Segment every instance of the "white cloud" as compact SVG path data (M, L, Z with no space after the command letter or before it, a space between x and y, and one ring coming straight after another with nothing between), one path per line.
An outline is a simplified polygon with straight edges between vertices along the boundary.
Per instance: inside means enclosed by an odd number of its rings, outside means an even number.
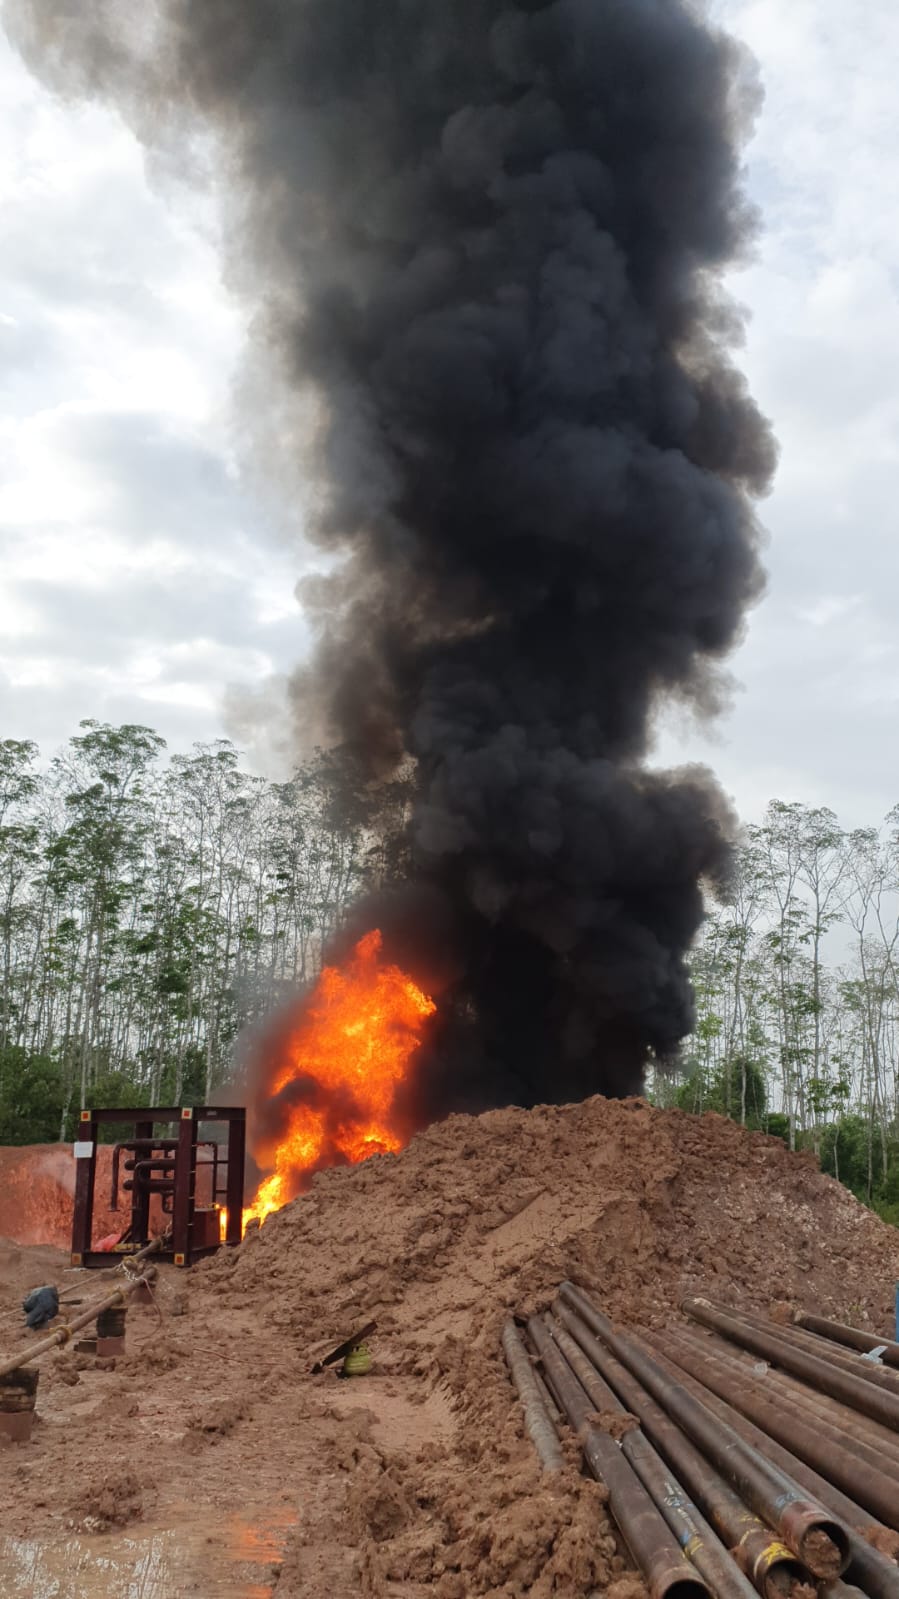
M809 624L814 627L826 627L830 624L843 618L859 604L859 597L855 595L822 595L816 602L806 608L800 607L796 614L799 622Z
M764 231L755 262L732 278L733 292L751 311L747 345L740 357L759 402L773 419L783 452L775 490L761 511L771 536L766 553L770 588L731 667L744 686L715 740L670 725L657 750L660 760L705 756L716 768L745 815L755 816L771 795L830 805L853 823L876 820L899 796L899 777L892 754L899 683L899 642L894 627L899 595L899 218L891 198L899 189L899 112L895 92L895 63L899 56L899 9L889 0L874 0L860 11L834 0L718 0L714 12L750 45L760 62L767 99L748 158L749 184L764 213Z
M234 460L230 389L245 330L243 314L220 285L214 208L193 198L189 209L148 185L141 149L119 121L101 106L62 104L32 81L0 34L0 707L0 736L37 736L48 751L76 730L80 717L149 720L176 743L220 735L226 683L251 684L288 666L303 645L303 626L294 594L296 562L248 497Z

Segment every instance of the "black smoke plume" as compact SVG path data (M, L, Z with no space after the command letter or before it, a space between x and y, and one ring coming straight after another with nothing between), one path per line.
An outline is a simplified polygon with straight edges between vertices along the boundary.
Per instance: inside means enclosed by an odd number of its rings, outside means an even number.
M633 1092L649 1055L667 1056L692 1025L685 955L703 917L701 882L727 874L731 816L706 773L651 774L642 767L653 711L669 696L713 710L720 697L720 666L762 584L752 498L767 488L775 459L772 439L729 356L741 329L720 288L721 275L750 240L755 223L740 186L740 148L759 100L751 63L686 0L145 0L7 0L7 25L35 70L69 91L109 96L148 142L193 159L199 129L216 137L217 169L228 191L229 276L255 308L255 336L297 404L278 403L269 452L303 465L311 538L344 560L304 596L320 632L316 656L294 685L299 721L322 725L372 785L415 761L404 883L358 908L357 926L382 925L388 951L441 985L441 1016L419 1084L421 1117L454 1107Z

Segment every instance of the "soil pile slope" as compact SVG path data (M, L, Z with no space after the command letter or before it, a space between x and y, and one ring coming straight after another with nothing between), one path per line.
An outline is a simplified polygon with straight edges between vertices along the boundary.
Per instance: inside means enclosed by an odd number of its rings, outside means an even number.
M311 1190L243 1242L187 1272L161 1268L153 1303L128 1309L127 1353L112 1372L66 1350L43 1363L33 1443L0 1450L0 1493L5 1507L0 1559L70 1573L74 1536L92 1572L111 1571L107 1592L144 1591L152 1562L163 1599L252 1592L283 1599L567 1599L572 1594L641 1599L642 1590L613 1536L599 1485L581 1476L577 1459L552 1485L541 1479L500 1354L499 1335L506 1313L547 1303L564 1276L578 1280L621 1320L668 1324L685 1292L702 1291L761 1310L792 1302L889 1332L899 1261L899 1233L883 1224L805 1158L721 1119L653 1111L645 1103L593 1100L576 1105L455 1118L426 1130L403 1154L321 1174ZM22 1345L22 1292L50 1280L75 1297L96 1296L111 1279L74 1270L47 1249L7 1248L0 1261L6 1349ZM371 1374L348 1382L310 1369L317 1357L369 1319L377 1319Z
M71 1144L0 1147L0 1239L9 1239L21 1245L50 1245L64 1250L71 1247L73 1202L75 1183L75 1162ZM95 1239L124 1226L122 1212L112 1214L107 1207L111 1174L112 1146L101 1146L99 1156L95 1210Z
M533 1304L569 1275L597 1292L615 1317L647 1320L673 1311L683 1294L700 1290L762 1307L779 1298L812 1298L825 1314L839 1309L876 1320L890 1316L899 1250L899 1232L883 1223L818 1168L812 1155L791 1155L780 1140L746 1132L725 1118L654 1110L641 1100L611 1101L596 1098L574 1105L454 1117L420 1134L403 1154L319 1174L310 1194L289 1205L248 1237L238 1254L218 1257L207 1269L226 1293L271 1296L270 1318L315 1342L361 1319L378 1318L380 1331L401 1334L410 1353L434 1350L448 1336L470 1339L494 1328L503 1309Z
M586 1285L617 1319L661 1325L677 1316L680 1297L695 1290L767 1311L785 1300L888 1331L899 1264L899 1236L818 1170L812 1157L791 1155L781 1141L747 1133L720 1117L655 1111L643 1102L591 1100L577 1105L453 1118L422 1133L402 1155L319 1175L311 1192L274 1217L236 1252L199 1268L197 1286L244 1311L259 1311L304 1363L366 1320L377 1319L373 1376L341 1385L330 1375L305 1379L336 1420L328 1501L309 1516L282 1573L277 1599L311 1596L347 1581L347 1592L436 1595L436 1599L601 1592L623 1599L633 1590L602 1513L602 1492L572 1468L561 1494L539 1480L497 1345L505 1313L545 1303L565 1276ZM351 1564L347 1575L322 1562L324 1549L340 1547Z

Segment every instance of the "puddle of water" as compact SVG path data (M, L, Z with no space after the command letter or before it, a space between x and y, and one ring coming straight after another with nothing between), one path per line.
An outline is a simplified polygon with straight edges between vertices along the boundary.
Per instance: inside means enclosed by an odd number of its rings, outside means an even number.
M270 1599L273 1589L271 1566L282 1558L286 1534L294 1519L285 1512L281 1518L264 1509L258 1516L230 1518L217 1527L205 1521L202 1533L194 1525L160 1531L118 1533L39 1541L0 1536L0 1565L3 1599L210 1599Z

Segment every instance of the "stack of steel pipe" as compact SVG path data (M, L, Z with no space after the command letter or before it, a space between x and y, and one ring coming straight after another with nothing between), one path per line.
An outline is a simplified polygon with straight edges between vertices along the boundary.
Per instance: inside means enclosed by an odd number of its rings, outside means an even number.
M582 1290L563 1282L551 1313L526 1323L533 1369L545 1386L528 1385L528 1428L532 1435L565 1420L577 1439L589 1468L608 1490L610 1511L654 1599L678 1592L771 1599L808 1599L816 1589L823 1599L899 1599L899 1371L878 1364L888 1345L837 1324L806 1316L788 1327L702 1300L685 1300L682 1310L698 1327L683 1326L644 1336L617 1328ZM552 1451L550 1469L558 1472L558 1458Z

